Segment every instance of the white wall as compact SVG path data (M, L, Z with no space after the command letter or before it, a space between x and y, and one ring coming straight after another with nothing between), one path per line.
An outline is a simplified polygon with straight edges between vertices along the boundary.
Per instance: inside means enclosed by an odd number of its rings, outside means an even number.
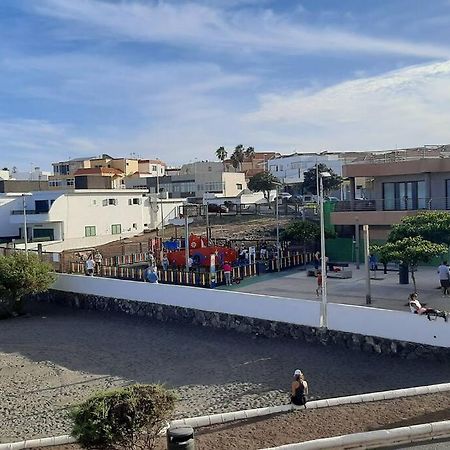
M428 321L426 317L417 315L407 312L340 304L330 303L328 306L328 325L329 329L385 338L419 343L443 347L450 347L450 322L445 322L441 317L434 321Z
M22 199L19 193L17 197L9 195L0 195L0 236L2 237L17 236L19 233L19 228L21 225L11 222L11 210L17 210L22 209ZM17 217L21 218L20 222L23 223L23 216L21 215Z
M267 296L237 292L180 286L166 285L114 279L90 277L79 275L58 274L53 289L83 294L88 294L169 305L245 316L262 319L315 327L319 327L320 302L314 301ZM450 347L450 322L446 323L441 319L434 321L405 312L338 304L328 304L328 321L329 329L385 338L444 347Z
M265 296L252 294L200 288L147 283L141 282L76 275L59 274L53 288L58 290L79 293L162 304L239 315L256 318L317 327L319 323L320 303L314 301Z

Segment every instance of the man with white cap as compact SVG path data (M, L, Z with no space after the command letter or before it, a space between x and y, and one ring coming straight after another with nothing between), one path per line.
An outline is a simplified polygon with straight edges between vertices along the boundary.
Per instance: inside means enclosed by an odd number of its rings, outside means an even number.
M291 389L291 402L295 405L300 406L304 405L306 409L307 398L306 397L308 394L308 385L305 379L304 375L300 369L296 369L294 372L294 378L292 382Z

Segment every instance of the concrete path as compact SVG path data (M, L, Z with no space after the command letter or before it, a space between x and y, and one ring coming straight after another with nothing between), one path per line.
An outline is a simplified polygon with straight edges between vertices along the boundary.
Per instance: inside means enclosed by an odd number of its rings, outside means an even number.
M315 292L317 285L317 279L313 277L308 277L304 270L294 269L278 273L273 273L246 279L239 285L234 285L230 287L223 287L219 288L259 294L313 300L318 300ZM410 311L406 304L408 295L415 290L411 281L409 285L399 285L397 272L389 272L385 275L382 271L376 271L376 279L371 279L372 306L380 308ZM353 272L353 279L342 279L328 278L328 301L331 302L358 305L365 305L366 292L365 287L365 270L363 264L358 271L353 264L350 268ZM442 297L442 292L438 289L439 283L436 267L420 267L416 273L417 287L420 301L427 304L427 306L450 311L450 297Z

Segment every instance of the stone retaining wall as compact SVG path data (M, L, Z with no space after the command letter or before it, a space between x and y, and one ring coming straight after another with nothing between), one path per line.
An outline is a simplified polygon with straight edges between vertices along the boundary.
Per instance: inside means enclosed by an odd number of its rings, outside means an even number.
M252 334L269 338L286 337L300 340L309 343L319 343L323 345L336 345L358 351L390 355L408 359L415 359L422 358L443 361L450 359L450 348L437 347L402 341L398 341L364 335L317 328L306 326L259 319L223 313L206 311L188 308L91 295L53 290L38 296L38 300L82 309L125 314L149 318L164 322L177 322L221 329L232 330L243 333Z

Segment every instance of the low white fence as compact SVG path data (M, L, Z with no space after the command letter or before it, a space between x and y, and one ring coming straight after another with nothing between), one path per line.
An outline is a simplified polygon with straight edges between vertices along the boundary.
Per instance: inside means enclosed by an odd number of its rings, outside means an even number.
M79 275L58 274L53 288L57 290L85 294L154 303L243 316L254 318L315 327L319 327L320 313L320 302L316 301L253 294L221 290L216 290L183 286L155 284L117 279L90 277ZM331 303L328 306L328 328L333 330L442 347L450 348L450 323L440 318L429 322L425 316L419 316L406 312Z
M450 347L450 322L446 322L441 318L429 321L426 316L420 316L407 312L342 304L330 303L328 306L328 325L329 329L371 336L376 336L394 340L398 340L418 343L442 347Z
M57 280L52 288L62 291L154 303L243 316L262 319L315 327L319 326L320 305L318 301L303 300L219 290L208 289L185 286L154 284L126 280L63 274L57 274Z

